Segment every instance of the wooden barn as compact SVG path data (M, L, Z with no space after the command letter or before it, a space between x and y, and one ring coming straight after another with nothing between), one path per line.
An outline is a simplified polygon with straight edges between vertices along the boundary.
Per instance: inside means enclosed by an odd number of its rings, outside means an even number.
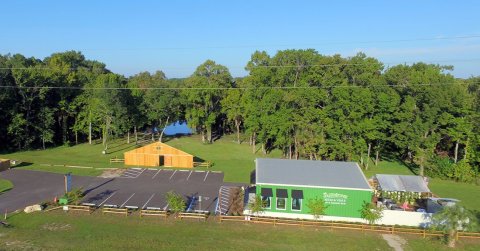
M168 167L172 167L193 168L194 166L193 158L194 156L175 148L163 143L156 142L124 153L125 165L139 166L156 167L161 166Z

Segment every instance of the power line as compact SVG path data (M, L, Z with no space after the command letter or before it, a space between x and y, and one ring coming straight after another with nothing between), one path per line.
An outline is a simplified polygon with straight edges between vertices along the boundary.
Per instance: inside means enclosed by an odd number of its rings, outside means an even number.
M413 86L428 86L449 85L453 85L476 84L480 82L444 82L446 83L424 84L414 84L409 86L389 84L364 86L352 85L321 86L271 86L249 87L90 87L56 86L0 86L0 88L5 89L57 89L80 90L239 90L262 89L322 89L345 88L362 88L385 87L396 87L405 88Z
M342 44L363 44L386 43L407 42L424 41L447 40L465 39L480 38L480 34L475 34L473 35L458 36L446 37L414 38L410 39L403 39L381 40L359 41L326 41L317 43L305 44L288 44L266 45L246 45L214 46L187 47L162 47L140 48L120 48L116 49L112 48L89 48L83 50L88 51L99 51L103 50L106 51L110 50L112 51L116 50L119 51L124 50L124 51L147 50L184 50L207 49L224 49L253 48L257 48L280 47L298 47L313 46L335 44L335 45Z
M300 66L303 67L329 67L348 66L369 65L373 64L377 64L377 63L338 63L336 64L319 64L297 65L257 65L252 68L295 68ZM476 58L474 59L457 59L449 60L427 61L416 61L394 62L384 62L378 61L379 64L388 65L411 64L418 63L435 64L449 62L469 62L480 61L480 58ZM75 70L80 69L92 71L95 69L88 69L83 67L71 68L66 68L44 67L0 67L0 70ZM185 69L196 68L194 67L175 68L170 67L166 67L165 69ZM244 68L247 66L234 66L229 68Z

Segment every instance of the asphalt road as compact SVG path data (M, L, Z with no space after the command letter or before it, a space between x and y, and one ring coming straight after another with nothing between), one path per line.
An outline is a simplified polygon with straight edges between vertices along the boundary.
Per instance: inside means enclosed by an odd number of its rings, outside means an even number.
M106 206L122 208L132 208L169 209L165 198L166 192L173 191L182 195L187 202L187 208L192 211L198 210L214 212L220 186L230 186L239 184L223 183L224 174L220 172L188 170L160 169L147 169L133 168L126 171L121 177L113 178L106 178L79 176L72 176L73 188L82 187L85 194L82 203L98 206ZM0 195L0 212L11 211L52 199L56 196L62 196L64 192L64 175L38 171L12 169L0 173L0 177L11 181L14 185L13 189Z

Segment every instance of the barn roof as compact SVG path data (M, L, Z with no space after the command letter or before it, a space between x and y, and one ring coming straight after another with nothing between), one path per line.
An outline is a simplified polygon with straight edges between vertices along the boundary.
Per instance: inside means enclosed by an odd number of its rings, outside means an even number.
M371 189L363 173L360 169L357 163L353 162L328 161L306 160L271 159L262 158L256 158L256 184L262 184L309 187L338 188L343 189L370 190Z

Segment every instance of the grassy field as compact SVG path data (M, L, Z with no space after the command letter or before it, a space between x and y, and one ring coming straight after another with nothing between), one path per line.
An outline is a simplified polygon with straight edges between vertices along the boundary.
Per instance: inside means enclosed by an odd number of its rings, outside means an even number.
M10 154L0 155L0 158L10 158L26 162L20 168L62 173L71 172L77 175L86 175L95 176L100 174L103 170L97 168L124 167L124 164L110 164L109 159L115 157L122 157L124 152L134 148L135 143L126 144L126 140L116 140L110 143L109 153L104 156L101 152L103 148L101 144L82 144L71 147L64 146L45 150L41 150L18 152ZM203 144L198 136L171 138L166 143L192 154L201 159L214 162L214 166L209 169L225 172L225 181L250 183L250 174L254 169L254 159L258 157L272 157L276 158L282 155L277 151L265 156L258 150L256 154L252 153L252 147L245 143L241 144L235 144L233 136L226 136L212 144ZM437 179L431 179L430 187L433 192L440 196L460 199L468 208L480 211L480 196L471 196L480 194L480 186ZM365 172L368 179L375 173L396 174L413 174L413 172L402 163L395 161L381 161L377 167L372 162ZM39 164L52 164L86 166L95 168L77 168L46 166Z
M0 195L3 192L8 190L12 188L13 186L13 185L10 181L3 179L0 178Z
M140 218L136 215L128 217L95 213L91 215L81 214L66 214L60 211L27 215L22 213L10 218L9 222L13 227L8 229L0 227L0 249L23 249L68 250L81 248L83 250L227 250L376 250L389 250L388 245L379 234L337 230L318 230L311 228L306 228L263 225L250 225L234 223L203 222L164 220L152 218ZM407 241L406 250L446 250L440 241L405 237ZM465 250L476 250L478 243L460 243L460 247Z

